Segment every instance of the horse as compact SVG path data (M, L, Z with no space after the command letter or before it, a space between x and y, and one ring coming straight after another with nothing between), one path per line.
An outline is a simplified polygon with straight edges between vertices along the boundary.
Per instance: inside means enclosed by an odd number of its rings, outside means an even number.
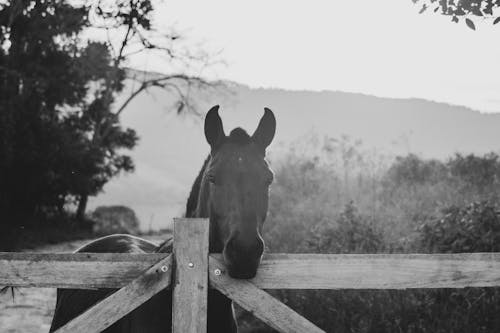
M218 113L219 106L214 106L208 112L205 118L204 129L205 138L210 146L210 152L193 184L186 206L186 217L209 218L209 252L221 253L229 275L238 279L248 279L255 276L264 251L264 242L262 236L262 229L267 215L269 198L269 188L273 180L273 173L266 160L266 149L273 140L276 129L276 120L272 111L266 108L256 130L251 136L244 130L238 127L231 131L229 137L225 134L221 118ZM144 333L171 332L172 322L171 312L172 302L172 291L168 287L106 329L105 333ZM56 306L50 330L51 333L68 322L102 299L113 293L117 289L82 290L74 289L58 289ZM170 253L172 249L172 238L158 245L135 236L118 234L103 237L86 244L75 252L100 253ZM207 332L238 332L231 300L217 290L209 289L208 297Z

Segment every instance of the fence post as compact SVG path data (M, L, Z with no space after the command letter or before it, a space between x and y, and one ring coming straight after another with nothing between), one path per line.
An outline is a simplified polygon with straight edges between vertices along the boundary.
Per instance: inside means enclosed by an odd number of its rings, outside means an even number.
M172 281L173 291L173 300L172 329L174 333L205 333L207 329L207 304L208 282L208 259L209 223L207 219L188 219L180 218L174 220L174 242L173 246L174 258L175 275Z

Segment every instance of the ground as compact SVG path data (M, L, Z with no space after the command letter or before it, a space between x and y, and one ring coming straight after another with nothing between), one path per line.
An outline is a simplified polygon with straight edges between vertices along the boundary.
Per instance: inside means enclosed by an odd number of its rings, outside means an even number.
M33 333L48 332L50 325L56 301L56 289L50 288L17 288L13 299L10 291L0 295L0 333ZM37 248L36 250L30 250L30 252L71 252L89 241L87 240L80 240L71 242ZM167 235L159 236L143 237L155 241L159 241L169 236Z

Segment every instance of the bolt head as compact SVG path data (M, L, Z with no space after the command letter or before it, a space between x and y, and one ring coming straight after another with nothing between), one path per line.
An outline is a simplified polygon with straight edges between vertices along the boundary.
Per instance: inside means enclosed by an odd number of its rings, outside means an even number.
M221 274L221 270L220 269L216 269L215 268L214 273L216 276L220 276Z
M161 271L165 273L166 272L168 271L168 266L167 265L163 265L161 268Z
M191 268L195 267L194 266L194 264L190 262L189 264L188 262L188 267Z

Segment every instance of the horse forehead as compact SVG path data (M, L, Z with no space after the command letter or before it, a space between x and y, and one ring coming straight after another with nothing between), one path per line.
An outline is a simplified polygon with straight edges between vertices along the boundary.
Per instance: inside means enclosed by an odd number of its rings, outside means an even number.
M222 164L224 164L229 167L235 167L239 166L242 167L249 166L255 162L257 163L263 159L255 150L251 144L242 146L238 145L229 145L219 153L221 154L220 159L216 159Z

